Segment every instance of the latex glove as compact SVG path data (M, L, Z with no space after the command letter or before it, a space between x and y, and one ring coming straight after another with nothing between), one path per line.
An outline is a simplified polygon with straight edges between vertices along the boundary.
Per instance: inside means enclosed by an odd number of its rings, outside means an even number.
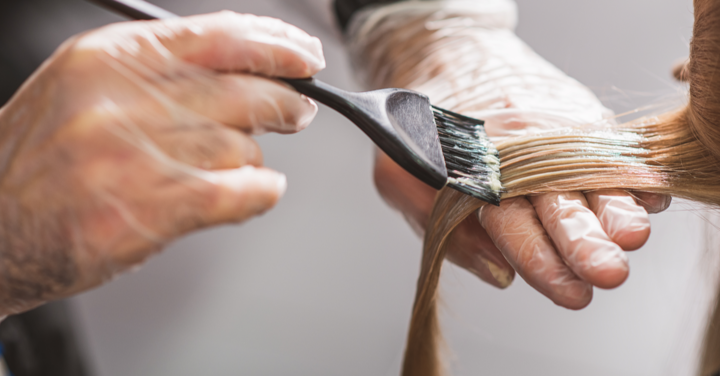
M649 214L665 210L670 204L670 196L616 190L555 193L504 200L499 207L485 206L480 214L466 219L454 233L449 244L448 259L495 286L503 288L510 284L516 271L532 286L559 305L573 309L584 308L592 300L592 287L613 288L623 283L629 274L628 260L623 250L633 250L642 246L650 236ZM612 115L589 90L554 67L533 52L509 30L493 29L476 32L473 48L477 55L472 62L458 62L459 66L476 65L472 78L474 85L472 103L481 103L483 109L463 113L485 120L488 134L497 138L589 124L600 125L613 122ZM388 203L402 212L415 230L421 233L425 230L436 192L404 171L385 155L379 152L376 162L375 180L378 190ZM438 79L416 89L428 94L435 105L455 108L454 83L448 83L446 88L438 88Z
M325 66L320 40L280 20L224 12L215 14L159 21L119 23L80 35L64 43L0 111L0 314L17 313L47 301L89 289L140 263L178 236L207 226L244 221L271 208L286 191L285 175L263 167L261 150L249 134L267 132L292 133L305 128L318 110L314 103L282 83L258 76L309 77Z

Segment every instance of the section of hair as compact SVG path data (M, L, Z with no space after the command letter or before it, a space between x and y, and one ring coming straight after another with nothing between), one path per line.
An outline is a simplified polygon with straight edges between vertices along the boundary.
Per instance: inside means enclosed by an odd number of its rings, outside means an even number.
M617 188L669 194L711 205L720 205L720 169L715 159L697 139L689 127L688 110L682 110L651 118L645 118L615 127L598 130L586 129L573 129L557 132L510 138L496 144L501 156L501 170L503 184L507 192L504 198L555 191L586 191L610 188Z

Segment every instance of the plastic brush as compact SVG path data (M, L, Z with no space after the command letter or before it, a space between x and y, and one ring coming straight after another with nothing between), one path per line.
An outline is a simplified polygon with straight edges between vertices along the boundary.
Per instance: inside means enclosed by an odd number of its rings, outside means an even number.
M339 89L313 78L303 79L281 79L299 92L336 110L355 124L365 133L391 158L403 168L427 184L437 189L447 186L499 206L501 191L499 154L488 138L484 130L484 122L430 105L428 97L420 93L403 89L384 89L366 92L350 92ZM131 18L145 20L178 17L156 6L140 0L91 0Z

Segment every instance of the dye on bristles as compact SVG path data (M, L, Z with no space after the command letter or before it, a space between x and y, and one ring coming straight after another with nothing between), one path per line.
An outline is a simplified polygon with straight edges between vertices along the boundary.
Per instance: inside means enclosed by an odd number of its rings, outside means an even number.
M499 206L501 194L503 190L500 178L500 159L499 152L490 141L484 129L484 121L465 116L440 108L432 106L435 121L445 160L448 176L448 186L461 192Z

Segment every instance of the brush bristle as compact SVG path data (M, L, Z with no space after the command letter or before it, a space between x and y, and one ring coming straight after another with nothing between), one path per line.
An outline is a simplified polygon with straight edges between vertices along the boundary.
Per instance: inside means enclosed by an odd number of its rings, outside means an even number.
M498 151L490 141L484 129L484 122L433 106L434 117L446 164L448 176L448 186L461 192L499 206L501 194L503 190L500 178L500 161Z

